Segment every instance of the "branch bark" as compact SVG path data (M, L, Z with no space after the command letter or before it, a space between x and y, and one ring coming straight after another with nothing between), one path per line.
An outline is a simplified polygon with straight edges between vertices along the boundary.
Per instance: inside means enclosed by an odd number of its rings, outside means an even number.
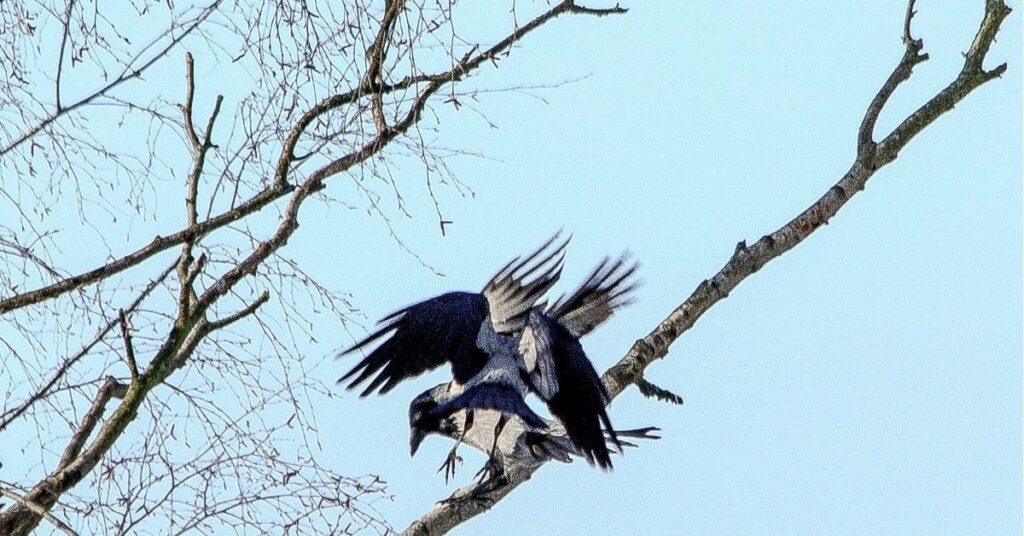
M23 496L11 490L0 488L0 495L5 496L22 504L24 504L38 514L49 521L60 530L69 536L78 536L78 533L64 522L55 516L40 505L30 502Z
M749 246L743 241L738 243L731 258L716 274L700 283L690 296L645 337L636 341L624 357L603 374L602 380L612 400L631 385L643 381L644 370L654 361L667 355L670 345L694 325L699 318L715 304L724 299L743 281L769 262L797 246L834 216L858 192L863 190L867 181L881 168L896 159L898 153L913 137L981 85L1001 75L1008 68L1004 63L989 71L983 68L984 59L1010 9L1002 0L986 0L985 13L970 49L965 55L964 67L955 79L935 96L909 116L878 144L873 141L875 123L885 104L900 84L909 79L914 66L928 59L922 52L924 42L911 36L911 23L914 13L914 0L909 0L904 26L905 54L868 106L857 137L857 157L847 173L821 197L791 221ZM478 501L453 501L440 504L412 523L402 532L403 536L434 536L446 533L463 522L485 511L531 477L544 463L526 463L508 470L508 482L487 496L493 501L489 505ZM457 490L453 497L466 495L473 487Z

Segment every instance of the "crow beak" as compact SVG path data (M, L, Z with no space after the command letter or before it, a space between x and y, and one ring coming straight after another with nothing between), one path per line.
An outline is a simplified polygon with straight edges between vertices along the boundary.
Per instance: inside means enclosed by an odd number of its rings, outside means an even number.
M427 434L423 430L419 428L414 428L411 433L410 442L410 456L414 456L418 449L421 443Z

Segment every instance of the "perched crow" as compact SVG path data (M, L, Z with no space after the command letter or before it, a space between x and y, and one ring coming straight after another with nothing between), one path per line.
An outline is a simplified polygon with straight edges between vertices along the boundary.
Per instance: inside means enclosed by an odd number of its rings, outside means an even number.
M604 469L612 468L606 441L622 449L605 411L608 395L578 340L610 317L617 308L630 302L629 295L636 285L629 281L637 264L627 265L625 257L612 262L605 258L576 291L545 311L535 303L558 280L567 240L549 251L558 234L524 260L513 260L498 272L481 293L451 292L408 307L384 318L385 325L344 352L348 353L388 337L339 381L350 380L350 389L373 377L360 396L365 396L376 390L385 394L401 381L450 362L454 380L418 396L410 406L410 451L414 454L425 435L442 429L453 413L466 410L459 439L441 467L447 480L454 471L458 447L472 428L475 410L498 410L499 417L495 426L490 460L481 473L494 472L494 455L502 429L512 416L518 417L532 433L543 434L547 424L523 400L531 392L541 398L565 429L575 453Z
M515 431L522 431L522 450L516 445L506 445L499 456L528 457L540 462L551 461L570 462L573 456L587 458L585 454L560 430L547 426L536 426L519 419ZM444 418L422 419L423 415L428 414L442 402L450 399L449 384L441 383L426 390L412 401L409 407L409 423L412 434L422 437L435 434L455 439L460 437L460 432L465 424L465 413L455 413ZM659 439L652 433L659 429L652 426L632 429L617 429L611 432L604 431L605 443L612 447L617 446L612 441L612 433L617 440L628 439ZM464 436L465 440L479 446L497 443L490 429L476 425ZM502 413L476 409L477 423L500 418L487 413ZM624 440L619 443L626 447L637 447L632 443ZM501 459L501 465L509 460ZM515 438L510 436L505 441Z
M414 377L447 363L451 365L453 378L446 388L452 397L461 394L465 385L487 368L489 373L506 371L518 375L515 363L501 365L503 369L477 343L482 328L489 333L513 334L524 329L529 314L539 299L558 279L568 239L555 246L558 233L524 259L515 258L503 267L485 286L482 292L450 292L404 308L385 317L380 328L342 353L346 355L384 338L381 343L340 379L339 383L349 381L348 388L352 389L369 379L369 384L359 395L365 397L376 390L381 394L387 393L403 380ZM483 393L484 399L475 401L484 407L514 403L507 400L495 401L506 393ZM448 476L454 469L459 440L442 466ZM410 442L411 453L415 453L423 436L413 433ZM421 416L425 425L438 417L428 412ZM472 414L470 410L463 433L472 427ZM517 409L528 408L518 394L520 405Z

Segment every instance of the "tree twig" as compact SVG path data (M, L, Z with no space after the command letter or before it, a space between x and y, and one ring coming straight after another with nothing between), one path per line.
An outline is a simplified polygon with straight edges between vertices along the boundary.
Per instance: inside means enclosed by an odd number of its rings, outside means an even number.
M121 333L125 349L125 357L132 382L138 381L139 373L137 362L135 356L130 329L128 323L127 316L124 309L120 309L118 318L120 323Z
M0 156L3 156L45 129L63 116L81 107L89 104L126 82L139 77L145 71L163 57L200 26L214 11L222 0L216 0L202 11L190 25L172 38L168 45L156 53L153 57L135 68L130 64L126 65L124 70L117 78L85 97L66 107L60 107L52 114L36 125L9 142L6 146L0 148Z
M370 89L372 113L374 121L379 133L386 131L389 127L385 118L383 108L383 91L382 66L387 54L388 47L395 22L404 5L404 0L386 0L385 9L380 27L373 43L367 52L368 66L361 86Z
M358 149L319 168L296 186L288 186L288 175L294 159L294 150L305 130L318 118L334 109L357 100L368 93L363 85L324 100L307 110L293 126L285 140L270 185L241 205L220 215L195 224L167 238L157 238L150 245L96 270L65 279L52 285L0 301L0 313L42 301L82 285L94 282L131 267L157 252L182 243L248 215L284 196L291 195L279 225L272 235L204 290L187 312L180 310L175 322L137 381L127 388L120 403L96 433L95 439L66 466L54 470L32 488L26 497L50 509L61 497L95 468L134 419L149 393L185 362L208 333L253 313L266 299L265 295L239 312L212 323L205 321L205 313L244 277L253 274L274 252L285 244L298 227L298 214L303 201L322 188L325 180L354 166L375 155L419 120L429 99L444 85L458 81L520 40L528 33L561 14L572 12L574 4L568 0L562 2L530 23L516 30L492 47L460 62L450 70L416 82L410 80L383 87L382 92L424 83L400 121L392 127L377 133ZM0 513L0 533L25 535L39 523L39 517L34 511L13 507ZM189 280L189 273L184 271L183 281Z
M361 84L356 88L326 98L310 108L298 119L286 138L270 185L232 209L165 236L158 236L145 246L95 269L72 276L40 288L0 299L0 314L42 302L131 268L158 253L181 244L185 241L233 223L294 192L294 187L288 186L289 171L296 158L295 149L306 130L316 119L333 110L356 101L370 91ZM496 62L499 56L529 33L555 17L572 12L579 12L579 6L569 0L565 0L529 23L520 27L493 46L475 55L468 55L449 70L435 74L410 76L395 84L385 84L379 89L383 93L401 91L423 83L427 85L421 97L429 97L445 84L457 82L489 61ZM378 153L381 148L406 131L418 118L426 99L420 97L412 108L415 113L407 115L407 120L376 135L372 140L361 149L337 159L314 173L316 186L320 188L324 180L353 166ZM599 10L603 14L621 13L622 7Z
M66 359L50 379L24 402L17 407L4 413L0 419L0 432L30 409L33 405L50 394L55 386L67 373L77 363L85 356L89 354L95 346L105 339L112 329L119 323L119 319L115 317L109 321L96 335L93 339L74 355ZM168 277L175 267L175 263L171 263L157 278L153 279L125 310L129 313L135 311L148 296Z
M65 48L69 39L72 12L74 5L74 0L69 0L65 13L65 17L63 23L62 38L58 54L57 65L57 70L55 78L55 107L58 114L63 110L61 102L61 80L63 72L63 65Z

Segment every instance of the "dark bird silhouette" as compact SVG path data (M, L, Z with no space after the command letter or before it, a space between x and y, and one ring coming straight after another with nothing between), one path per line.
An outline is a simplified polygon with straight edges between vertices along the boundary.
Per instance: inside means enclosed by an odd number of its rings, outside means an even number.
M413 455L427 434L443 430L452 413L466 411L458 440L439 470L444 470L446 480L453 475L459 446L472 428L476 410L495 410L500 414L494 429L489 461L479 474L494 474L497 441L508 420L517 416L531 433L546 434L547 424L524 400L530 392L542 399L565 430L575 453L605 470L612 467L607 444L622 449L605 409L609 397L578 340L610 317L616 309L631 302L630 293L638 286L630 280L638 265L627 263L627 257L602 261L573 293L560 299L546 311L535 303L559 278L567 240L554 247L557 234L522 261L517 258L498 271L480 293L450 292L407 307L382 319L383 326L344 352L350 353L380 340L384 340L339 380L351 389L370 379L361 394L386 393L403 380L448 363L452 368L453 381L425 392L410 404L410 450Z
M478 336L483 331L509 337L524 328L529 314L541 296L558 280L568 239L555 246L557 234L521 261L518 257L507 264L486 284L481 292L451 292L411 305L385 317L378 329L342 353L348 354L378 341L384 340L339 380L352 389L369 380L359 396L365 397L374 392L385 394L402 381L449 363L453 378L447 389L452 397L462 393L468 383L479 375L493 360L478 343ZM468 412L464 435L472 426L472 407L492 407L500 410L507 405L518 414L533 413L519 395L518 406L507 390L484 388L473 391L459 402ZM453 473L459 440L442 466L448 476ZM438 418L435 408L419 415L424 427L431 427ZM423 436L414 432L410 439L410 453L415 454ZM493 362L489 372L510 372L516 368L497 368ZM453 406L446 406L444 411L454 411Z
M543 434L547 424L525 404L524 397L531 392L545 401L552 415L561 423L577 454L604 469L612 468L608 445L622 449L605 409L609 397L596 371L587 357L579 340L609 318L616 309L631 302L630 294L638 285L630 280L638 265L628 263L624 255L613 262L606 259L596 267L575 292L559 300L545 312L536 307L528 316L525 327L512 336L498 334L485 324L480 329L477 345L489 354L490 359L477 375L470 379L461 393L451 396L450 391L427 390L410 405L412 435L421 439L433 430L448 416L461 409L494 409L502 412L495 426L490 462L502 430L511 416L518 416L528 430ZM416 426L416 413L428 416ZM490 463L482 472L494 468Z

